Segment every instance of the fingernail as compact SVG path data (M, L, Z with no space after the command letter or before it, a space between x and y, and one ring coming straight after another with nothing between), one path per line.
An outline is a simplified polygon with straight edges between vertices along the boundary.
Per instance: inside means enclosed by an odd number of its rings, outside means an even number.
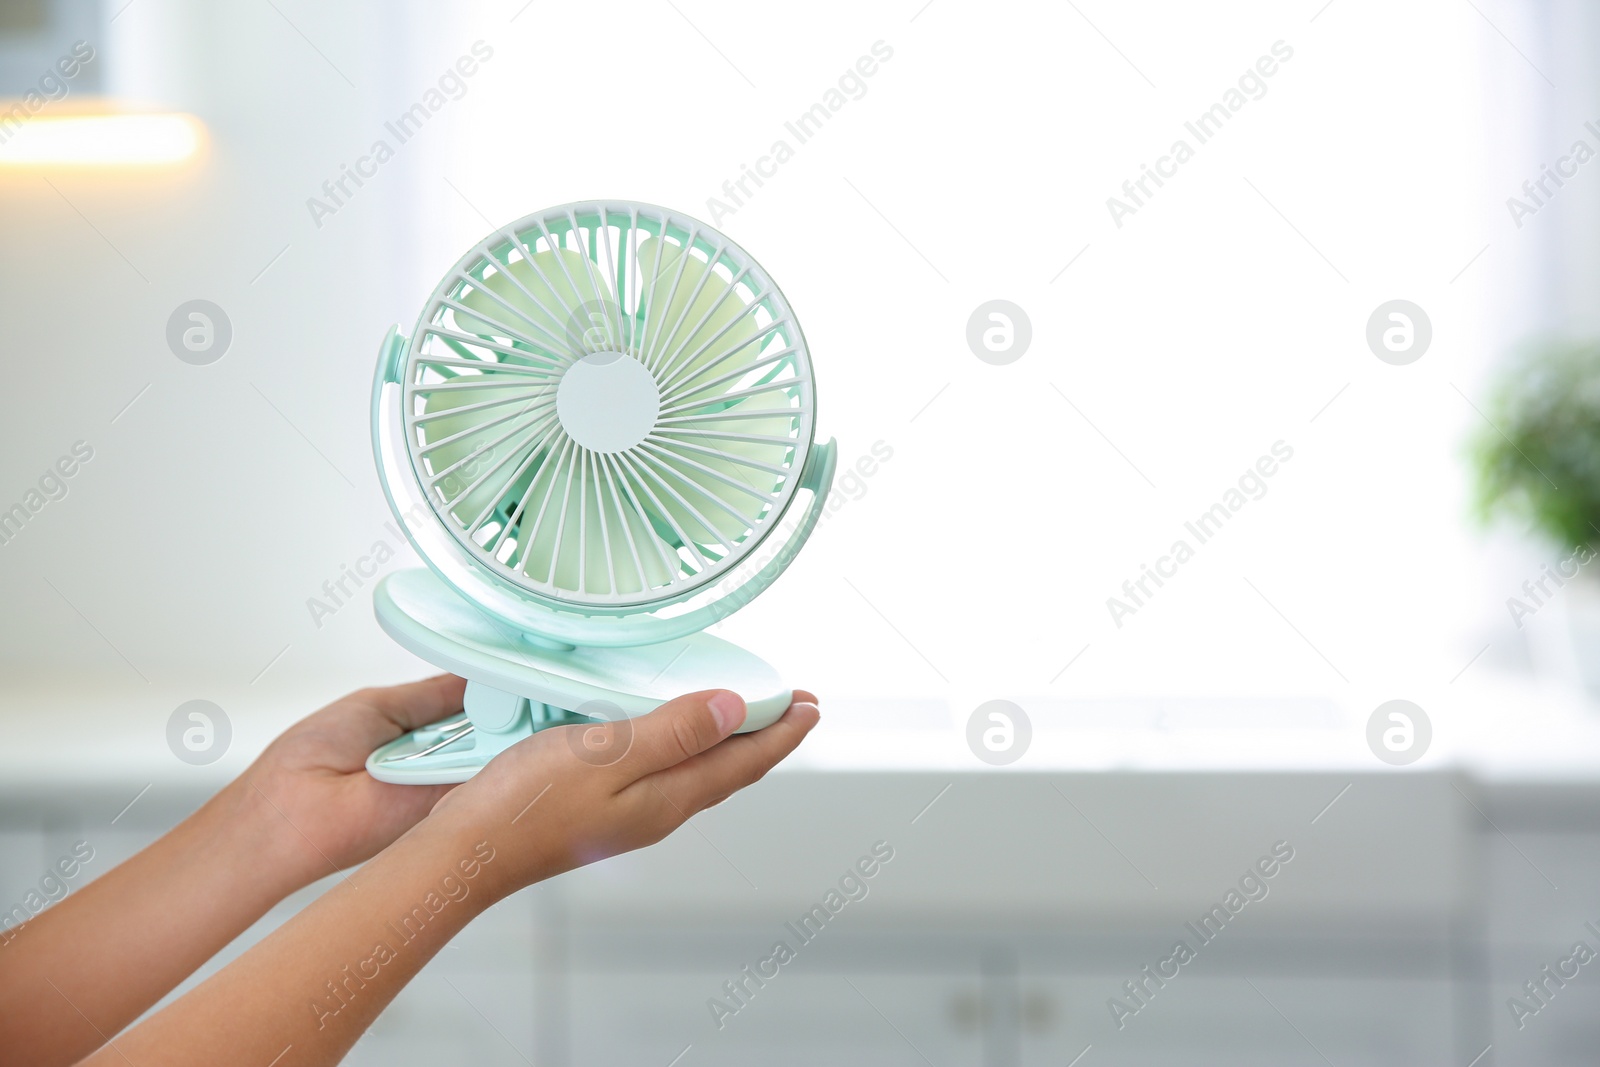
M742 724L746 716L746 703L740 696L730 691L720 691L708 700L708 705L721 732L729 733Z

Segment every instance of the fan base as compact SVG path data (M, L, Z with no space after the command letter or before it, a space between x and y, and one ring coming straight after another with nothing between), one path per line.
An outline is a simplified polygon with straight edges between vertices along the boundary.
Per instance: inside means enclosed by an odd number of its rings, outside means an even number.
M403 784L439 784L465 781L511 744L552 726L610 721L643 715L680 694L718 688L735 690L747 700L747 719L738 732L758 730L780 718L793 696L769 663L736 645L701 632L670 642L635 647L548 649L531 644L518 632L465 600L428 569L395 572L381 581L374 592L375 613L382 628L403 647L422 658L469 680L464 713L413 731L373 752L366 768L378 780ZM592 763L598 756L579 752Z

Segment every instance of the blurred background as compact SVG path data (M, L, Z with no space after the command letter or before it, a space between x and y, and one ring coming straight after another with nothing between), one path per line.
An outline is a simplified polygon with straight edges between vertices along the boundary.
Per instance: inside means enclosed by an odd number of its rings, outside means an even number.
M507 900L425 972L350 1057L360 1063L1314 1064L1592 1063L1600 1010L1593 965L1558 984L1540 976L1599 939L1600 803L1600 358L1600 11L1576 0L1307 0L1291 4L828 2L784 10L704 0L565 5L539 0L446 4L287 0L5 0L0 9L0 276L8 351L0 408L0 898L20 900L77 840L95 848L90 877L152 840L243 767L283 727L346 690L432 673L376 628L367 585L329 614L324 587L385 544L384 574L418 562L394 535L371 461L368 394L377 347L392 323L408 331L440 276L491 229L551 204L608 196L668 205L716 224L778 279L804 326L819 376L820 428L859 469L798 561L772 590L718 627L824 697L824 724L784 770L647 853L609 861ZM895 857L779 976L720 1021L711 1002L881 841ZM174 710L197 699L221 710L216 750L199 766L168 746ZM1262 857L1292 855L1213 940L1189 931ZM1165 985L1144 978L1182 939L1197 951ZM802 140L791 125L819 103L830 117ZM265 920L230 956L306 902L304 894ZM1228 517L1202 538L1190 527L1220 502Z

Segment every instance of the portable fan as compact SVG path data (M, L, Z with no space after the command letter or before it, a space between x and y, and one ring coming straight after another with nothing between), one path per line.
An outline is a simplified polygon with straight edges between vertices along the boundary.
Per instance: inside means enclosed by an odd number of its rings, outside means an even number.
M392 573L373 593L378 622L402 647L468 680L463 714L414 731L374 751L366 767L378 780L420 784L464 781L507 746L547 726L640 716L682 692L728 687L747 699L746 732L769 725L787 708L792 692L764 660L703 630L764 590L795 557L819 519L835 468L835 445L814 442L815 390L810 357L799 325L781 292L747 252L712 228L671 210L625 201L594 201L541 211L493 233L469 251L434 290L409 340L392 328L380 352L373 396L374 448L388 502L428 567Z

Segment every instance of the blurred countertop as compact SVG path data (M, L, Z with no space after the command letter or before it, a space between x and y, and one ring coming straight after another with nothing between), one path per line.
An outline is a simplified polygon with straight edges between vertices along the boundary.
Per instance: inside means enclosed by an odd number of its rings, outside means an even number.
M1600 707L1566 686L1535 682L1525 675L1482 673L1459 692L1411 697L1430 715L1433 736L1426 755L1407 768L1388 768L1366 746L1366 721L1376 703L1288 697L1114 697L1014 696L1032 725L1032 740L1022 758L998 770L979 761L966 746L966 718L981 700L959 706L947 699L844 697L824 699L822 724L784 767L814 771L1065 772L1240 772L1331 771L1400 773L1454 769L1483 781L1600 782ZM151 783L213 788L234 776L281 730L350 687L301 683L271 689L236 686L210 697L229 715L232 736L226 753L212 765L197 767L179 761L167 747L167 723L175 708L189 698L140 684L95 685L64 680L55 685L0 683L0 721L9 743L0 748L0 783L11 789Z

